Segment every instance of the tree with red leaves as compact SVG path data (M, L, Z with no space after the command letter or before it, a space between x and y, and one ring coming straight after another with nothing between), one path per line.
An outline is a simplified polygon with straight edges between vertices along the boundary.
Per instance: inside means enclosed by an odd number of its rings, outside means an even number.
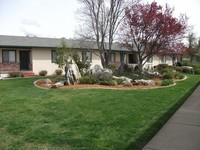
M173 54L181 53L185 53L185 46L181 42L185 36L187 31L187 19L186 15L181 14L179 19L174 17L173 18L173 13L174 9L170 8L166 3L165 7L159 5L155 2L150 3L152 4L146 3L148 4L138 3L134 4L130 7L127 7L125 13L125 17L123 25L121 29L121 38L123 45L133 51L137 51L138 57L138 66L140 73L142 73L142 69L146 62L147 62L147 58L151 57L155 55L169 56Z

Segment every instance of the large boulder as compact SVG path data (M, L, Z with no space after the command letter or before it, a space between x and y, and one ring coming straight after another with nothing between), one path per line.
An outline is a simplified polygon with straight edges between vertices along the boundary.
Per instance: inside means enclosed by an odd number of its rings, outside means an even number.
M118 80L122 80L122 84L126 86L132 86L132 79L131 79L127 77L122 76L120 77L113 76L113 79Z
M97 78L95 79L104 80L110 80L112 78L112 74L113 74L112 70L111 70L107 68L103 68L99 65L95 65L90 71L90 76Z
M78 67L74 60L70 57L69 57L67 61L68 62L66 66L65 67L65 72L66 84L69 85L74 85L75 83L79 83L78 82L81 77L81 75Z

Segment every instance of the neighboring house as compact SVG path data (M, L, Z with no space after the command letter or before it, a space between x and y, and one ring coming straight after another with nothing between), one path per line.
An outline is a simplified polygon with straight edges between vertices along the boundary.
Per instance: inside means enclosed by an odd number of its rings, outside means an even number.
M58 65L55 64L56 58L56 48L60 45L62 40L66 41L67 45L71 50L72 52L75 51L78 53L83 60L87 58L91 63L93 67L96 63L97 64L101 65L101 61L99 56L99 52L94 44L91 44L95 42L84 42L79 40L67 39L47 38L33 37L11 36L0 35L0 72L1 76L9 73L10 72L17 71L28 72L32 72L37 75L41 70L47 70L49 75L54 74L56 69L58 69ZM126 63L136 65L137 63L137 54L126 49L122 48L115 43L112 48L111 59L111 63L115 64ZM152 57L154 58L149 58L149 60L146 64L145 68L150 68L160 63L166 63L171 64L171 60L166 60L166 58L160 59L157 57Z

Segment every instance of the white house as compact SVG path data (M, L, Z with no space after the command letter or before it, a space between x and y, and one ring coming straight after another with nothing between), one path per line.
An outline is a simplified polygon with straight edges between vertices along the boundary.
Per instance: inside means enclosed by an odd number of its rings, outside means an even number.
M102 65L97 48L93 42L84 42L79 40L67 39L48 38L32 37L14 36L10 36L0 35L0 72L1 76L8 74L10 72L14 71L29 72L33 73L37 75L41 70L47 70L49 75L54 74L56 69L58 69L58 65L55 64L56 56L56 48L60 45L62 40L65 40L68 46L72 51L76 51L80 56L83 59L87 57L89 61L91 61L92 67L96 64ZM112 48L111 59L111 63L118 65L122 62L135 65L137 64L137 54L119 46L120 45L114 44ZM163 58L161 59L155 56L146 63L145 68L149 68L156 65L160 63L165 63L172 64L171 59L167 59Z

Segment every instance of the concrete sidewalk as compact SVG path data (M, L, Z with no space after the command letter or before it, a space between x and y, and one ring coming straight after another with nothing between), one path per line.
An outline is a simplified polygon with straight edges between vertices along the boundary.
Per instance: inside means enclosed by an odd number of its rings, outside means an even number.
M144 150L200 150L200 86L197 87L197 88L181 107L178 110L169 120L162 128L151 140L143 149Z

